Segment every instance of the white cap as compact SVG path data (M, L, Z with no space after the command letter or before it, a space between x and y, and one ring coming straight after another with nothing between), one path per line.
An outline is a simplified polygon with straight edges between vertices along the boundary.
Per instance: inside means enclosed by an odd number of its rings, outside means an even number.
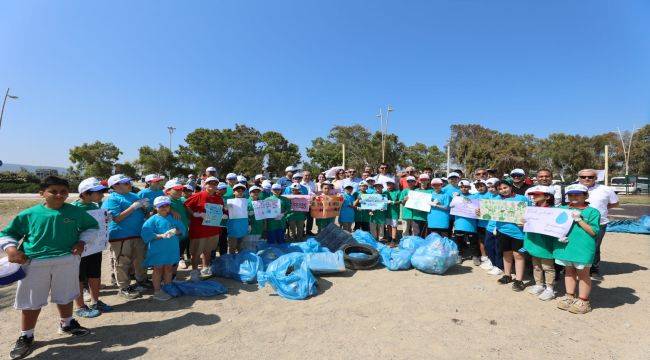
M373 177L368 177L367 179L366 177L366 182L371 182L369 181L376 182L376 179Z
M413 176L407 176L406 178L407 182L410 181L416 181L416 178Z
M383 183L379 182L376 183L372 185L375 187L379 186L383 187L384 185Z
M243 175L239 175L238 177L237 175L237 181L240 182L247 182L246 176L245 178Z
M190 191L194 191L195 190L194 186L193 186L190 184L186 184L185 183L184 188L190 190Z
M153 203L154 207L158 208L165 205L170 205L171 203L171 201L169 197L165 196L159 196L155 198Z
M581 184L574 184L567 186L565 189L565 194L578 193L588 193L588 188L585 186Z
M131 181L131 178L128 177L123 174L117 174L110 177L109 178L107 182L109 187L111 187L119 183L127 183Z
M285 168L285 172L294 172L296 170L294 166L288 166Z
M430 179L429 175L427 173L423 173L419 175L419 179L428 179L426 180Z
M301 189L301 185L297 183L293 183L289 186L291 190L292 189L299 189L297 190Z
M252 186L249 188L249 192L258 191L262 191L262 188L261 188L257 186Z
M145 181L146 183L157 182L162 181L164 178L157 174L149 174L145 176Z
M456 177L460 178L460 175L456 172L452 172L450 173L449 173L447 177L448 179L452 177Z
M258 175L255 175L254 180L264 179L265 178L264 175L260 174L256 174Z
M514 175L517 174L521 175L525 175L525 173L523 169L517 168L515 169L513 169L510 173L510 175Z
M177 187L175 188L183 187L184 185L179 179L175 178L170 180L165 183L164 188L166 190L171 189Z
M278 184L280 183L276 183L271 186L272 191L273 190L280 190L282 189L282 185Z
M219 179L213 176L210 176L205 179L203 183L206 184L206 183L214 181L219 182Z
M229 173L226 175L226 179L228 180L233 179L237 179L237 175L234 173Z
M363 180L357 185L362 186L368 186L368 183L364 180Z
M548 186L538 185L536 185L526 190L525 194L528 195L532 193L540 193L549 194L553 195L554 193L553 189Z
M496 184L499 180L498 178L490 178L485 181L485 182L488 186L492 186Z
M303 178L303 177L302 173L297 172L291 176L293 177L291 178Z
M270 189L272 188L272 184L270 180L267 179L267 180L262 181L262 188L265 189Z
M459 186L471 186L471 183L467 180L462 180L459 182Z
M211 167L206 168L205 172L207 173L210 172L217 172L217 169L215 167L209 166Z
M320 185L326 185L333 186L332 182L330 181L325 181ZM366 184L367 186L367 183Z
M431 184L442 184L444 183L442 179L438 178L434 178L431 180Z
M223 190L228 188L228 185L225 183L222 182L218 184L216 188L218 189L216 190Z
M242 184L238 184L240 183L236 184L233 186L233 190L240 188L243 188L245 191L246 187L246 186Z
M94 177L92 177L84 180L79 184L78 189L79 194L86 193L84 192L91 191L100 191L106 189L106 187L100 183L100 181Z

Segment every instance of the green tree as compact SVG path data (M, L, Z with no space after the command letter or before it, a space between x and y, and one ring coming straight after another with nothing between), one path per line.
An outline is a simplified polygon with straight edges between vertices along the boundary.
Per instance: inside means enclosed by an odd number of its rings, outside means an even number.
M446 162L446 156L436 145L428 146L419 142L407 147L404 150L403 160L401 164L403 167L412 166L418 169L422 169L426 167L430 167L434 169L441 169Z
M122 163L116 163L115 166L115 173L118 174L123 174L131 178L136 179L140 178L137 168L135 164L128 161L126 161Z
M136 160L136 164L140 166L144 174L154 173L167 175L169 177L175 176L175 169L177 165L177 160L175 155L166 147L161 144L157 149L147 146L143 146L138 149L139 155L138 159Z
M93 176L103 178L108 178L113 172L114 165L122 153L114 144L97 141L91 144L85 143L79 146L74 147L69 150L69 158L73 165L73 169L85 177L89 177Z
M596 159L596 153L594 150L592 140L588 137L577 135L569 135L562 133L549 134L548 138L541 140L541 144L540 157L549 160L543 165L548 166L565 181L574 181L580 169L595 167Z
M630 153L630 163L631 173L642 175L650 175L650 124L647 124L636 132L633 137L632 147Z
M301 157L299 147L295 144L291 143L280 133L273 131L268 131L261 135L261 145L259 161L261 162L264 156L268 155L268 166L267 170L271 176L280 176L284 174L284 170L286 166L299 164ZM258 170L261 172L261 165Z

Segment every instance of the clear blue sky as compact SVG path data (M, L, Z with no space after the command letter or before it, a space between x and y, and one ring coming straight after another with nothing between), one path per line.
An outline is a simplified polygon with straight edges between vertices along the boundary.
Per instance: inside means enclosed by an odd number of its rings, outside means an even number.
M167 124L176 125L175 144L197 127L225 128L240 122L264 130L277 130L304 149L314 137L325 136L332 125L360 123L376 130L378 107L391 103L395 109L389 126L407 145L418 141L443 146L451 123L478 123L497 130L518 133L531 132L539 136L559 131L589 135L646 124L650 116L650 1L481 1L459 0L437 1L343 1L212 1L4 1L0 7L0 89L10 88L21 99L8 103L0 136L0 159L9 163L67 166L69 147L98 139L113 142L124 151L123 160L135 159L139 145L167 144Z

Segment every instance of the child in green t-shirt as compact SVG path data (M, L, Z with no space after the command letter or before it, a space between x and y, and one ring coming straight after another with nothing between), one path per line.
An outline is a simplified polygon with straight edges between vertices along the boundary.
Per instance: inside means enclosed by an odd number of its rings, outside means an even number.
M65 202L69 193L69 184L67 180L54 176L48 176L40 183L40 194L46 203L37 205L20 212L0 233L0 248L6 252L10 263L22 264L27 275L17 285L14 308L22 311L21 332L10 355L11 359L22 358L31 352L34 342L34 330L42 307L46 305L49 297L57 306L60 319L58 331L75 336L88 335L89 330L81 326L73 317L73 301L79 294L79 259L86 245L79 240L80 233L86 230L99 228L97 221L83 209Z
M398 241L397 237L398 233L398 222L400 211L400 190L396 188L395 183L392 179L385 182L387 188L384 192L388 200L388 208L386 212L386 222L387 228L390 234L390 241L389 246L393 247L397 245Z
M301 241L304 237L304 228L306 217L306 212L296 211L290 210L287 216L288 228L289 237L290 241ZM301 195L301 185L298 183L292 183L289 187L292 195Z
M373 237L375 237L378 241L382 242L386 242L385 236L385 232L386 216L387 210L373 210L369 212L369 221L370 231ZM383 183L374 183L375 194L383 195L381 196L385 199L387 199L386 195L383 191Z
M400 202L402 206L402 220L404 220L406 224L404 236L408 236L412 235L419 236L420 234L420 230L418 224L414 220L413 214L413 210L404 206L408 200L408 193L415 190L416 185L416 181L415 177L411 176L407 176L407 188L403 189L400 194Z
M370 231L370 227L369 225L370 219L369 210L363 210L359 209L360 203L360 196L363 194L368 194L368 183L365 181L360 181L358 188L358 193L356 193L356 198L354 202L353 207L356 211L355 212L355 230Z
M259 186L252 186L249 190L248 206L249 224L249 232L248 236L244 238L241 248L243 250L257 251L259 243L266 226L266 221L263 219L258 221L255 217L253 205L253 201L261 200L260 197L262 190Z

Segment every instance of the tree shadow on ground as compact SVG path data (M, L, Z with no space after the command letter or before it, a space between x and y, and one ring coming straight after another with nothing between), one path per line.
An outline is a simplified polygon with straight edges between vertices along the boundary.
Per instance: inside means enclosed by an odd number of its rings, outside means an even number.
M601 261L599 265L600 269L602 275L618 275L632 273L638 271L645 271L649 268L640 265L631 263L619 262Z
M91 334L80 338L70 337L65 337L43 342L38 342L37 347L53 346L33 357L40 359L70 359L74 358L113 359L133 359L143 356L147 351L147 347L138 347L117 351L104 351L117 346L129 347L144 341L169 334L189 326L211 326L221 321L218 315L192 312L177 317L133 324L100 326L91 329Z

